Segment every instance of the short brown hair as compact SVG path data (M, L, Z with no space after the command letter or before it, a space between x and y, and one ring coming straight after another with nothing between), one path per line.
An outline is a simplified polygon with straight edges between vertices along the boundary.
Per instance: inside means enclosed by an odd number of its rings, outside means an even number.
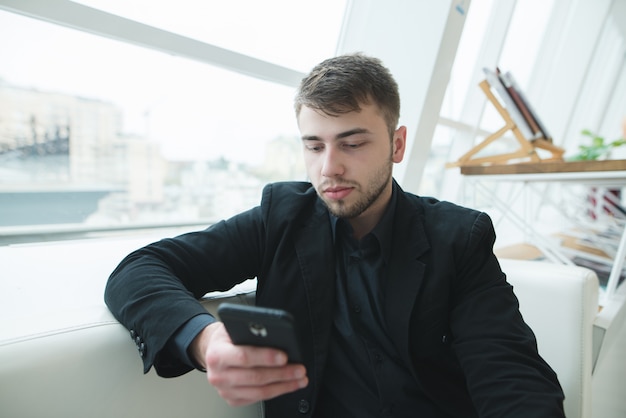
M386 122L391 136L397 127L400 110L400 102L398 86L390 72L379 59L367 56L360 53L332 57L315 66L307 76L302 80L295 98L295 109L297 117L303 106L320 111L331 116L335 116L353 111L360 111L360 104L368 104L372 101L379 107Z

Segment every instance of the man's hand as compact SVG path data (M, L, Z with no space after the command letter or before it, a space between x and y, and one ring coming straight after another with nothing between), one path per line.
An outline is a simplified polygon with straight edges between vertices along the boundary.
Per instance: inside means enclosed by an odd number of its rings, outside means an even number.
M288 364L286 354L282 351L270 348L234 345L221 322L215 322L206 327L194 340L190 347L190 353L199 364L206 368L208 381L216 388L220 396L226 400L230 406L241 406L268 399L306 387L308 383L305 367L300 364Z

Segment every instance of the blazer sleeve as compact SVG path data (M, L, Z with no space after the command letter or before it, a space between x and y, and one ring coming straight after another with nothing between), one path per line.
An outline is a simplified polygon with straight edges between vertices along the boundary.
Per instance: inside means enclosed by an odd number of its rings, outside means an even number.
M263 248L264 223L261 208L257 207L225 221L220 222L204 230L162 240L137 250L125 257L109 277L105 290L105 302L115 317L129 330L143 360L144 372L148 372L153 365L160 376L171 377L185 373L192 368L181 362L165 348L167 343L180 327L193 317L207 312L197 300L208 292L228 290L237 284L257 275Z
M493 252L495 233L491 220L485 213L479 213L472 226L465 247L459 258L456 282L452 284L452 310L450 316L450 325L453 337L453 347L467 380L467 386L479 416L484 417L528 417L532 416L563 417L563 393L555 373L538 354L536 340L532 331L523 320L519 310L519 303L505 277Z

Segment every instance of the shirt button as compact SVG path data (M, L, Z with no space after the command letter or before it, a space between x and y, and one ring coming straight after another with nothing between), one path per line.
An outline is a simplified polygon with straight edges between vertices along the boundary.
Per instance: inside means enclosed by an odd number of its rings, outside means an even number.
M298 408L298 412L302 414L305 414L309 412L310 406L309 402L303 399L299 401Z
M356 304L353 306L353 310L355 313L359 313L361 312L361 308L360 305Z

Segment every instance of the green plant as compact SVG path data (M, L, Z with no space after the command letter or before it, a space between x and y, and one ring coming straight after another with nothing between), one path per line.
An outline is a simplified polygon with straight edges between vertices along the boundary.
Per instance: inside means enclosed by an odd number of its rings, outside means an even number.
M578 145L579 153L569 158L572 161L583 161L604 159L608 157L612 149L621 146L626 145L626 139L620 138L610 142L605 142L605 138L598 135L584 128L581 132L581 134L591 138L591 145Z

